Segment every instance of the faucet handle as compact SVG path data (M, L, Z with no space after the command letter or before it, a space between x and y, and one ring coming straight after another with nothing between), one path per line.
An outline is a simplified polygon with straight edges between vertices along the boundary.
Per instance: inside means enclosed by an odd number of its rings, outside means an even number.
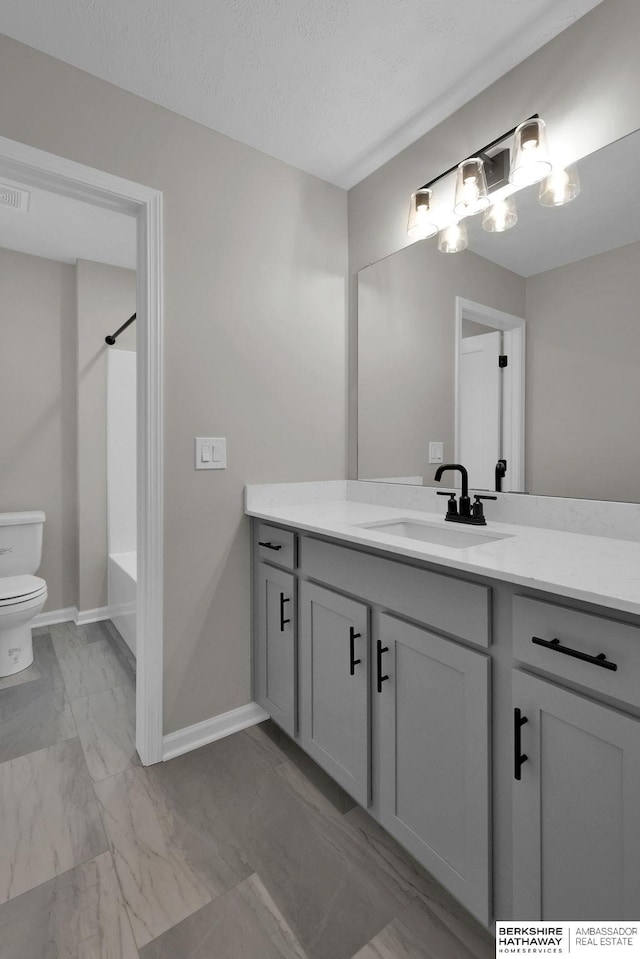
M474 522L480 525L486 525L486 521L484 515L482 501L485 500L497 500L496 495L486 495L474 494L474 503L472 507L472 515Z
M447 511L446 518L450 518L452 516L458 516L458 511L456 497L455 492L450 493L446 491L436 491L437 495L449 497L447 505Z

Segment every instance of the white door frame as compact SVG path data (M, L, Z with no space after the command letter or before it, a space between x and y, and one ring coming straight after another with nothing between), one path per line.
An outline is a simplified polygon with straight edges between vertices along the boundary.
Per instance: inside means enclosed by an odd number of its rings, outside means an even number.
M455 377L454 386L455 392L454 437L455 461L459 463L460 423L459 382L460 372L459 347L462 337L462 324L464 319L503 331L505 350L509 356L509 364L506 368L503 383L503 446L508 465L509 484L512 489L524 492L525 482L525 319L474 302L457 296L455 300L455 354L454 361Z
M163 410L162 402L163 384L162 347L163 298L162 197L161 192L5 138L0 137L0 176L137 217L137 527L138 545L137 612L136 748L144 765L162 761L163 703Z

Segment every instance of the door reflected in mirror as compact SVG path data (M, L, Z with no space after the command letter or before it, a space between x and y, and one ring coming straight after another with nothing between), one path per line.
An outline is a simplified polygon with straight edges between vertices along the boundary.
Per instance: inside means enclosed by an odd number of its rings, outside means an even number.
M482 230L482 215L466 218L470 247L460 254L439 254L436 238L417 242L362 270L358 277L358 478L432 485L437 463L429 463L429 443L443 443L443 462L464 462L473 488L495 489L497 462L507 460L502 489L546 495L638 502L640 498L640 376L637 372L640 350L640 130L584 159L577 165L582 192L567 206L541 206L538 185L516 193L518 223L503 234ZM508 357L507 366L492 367L495 350Z

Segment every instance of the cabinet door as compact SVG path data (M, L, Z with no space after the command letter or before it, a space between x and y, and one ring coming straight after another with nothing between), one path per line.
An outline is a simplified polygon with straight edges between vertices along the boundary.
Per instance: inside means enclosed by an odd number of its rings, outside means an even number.
M255 680L256 686L255 699L289 735L294 736L296 731L297 652L296 647L296 610L295 577L291 574L264 564L257 564L257 634Z
M301 668L301 743L314 760L360 803L366 806L369 800L369 708L368 609L365 605L346 598L328 589L305 582L301 584L301 629L300 646Z
M490 879L489 712L489 659L484 655L384 614L380 618L380 654L377 639L375 653L384 679L378 684L378 662L374 669L374 686L379 689L380 725L380 792L382 824L485 925L490 920Z
M588 920L635 921L640 913L640 721L592 700L519 671L513 671L514 730L513 834L514 838L514 894L513 917L519 920ZM517 756L527 757L519 763L514 762Z

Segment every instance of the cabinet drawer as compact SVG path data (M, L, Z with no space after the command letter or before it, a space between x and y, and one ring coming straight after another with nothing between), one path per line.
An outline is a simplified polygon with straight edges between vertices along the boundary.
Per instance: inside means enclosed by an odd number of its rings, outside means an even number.
M387 609L446 633L484 647L490 645L490 589L486 587L322 541L304 537L301 541L302 563L304 574L349 593L359 596Z
M632 705L640 706L640 628L603 617L516 595L513 601L513 623L514 657L522 662L536 667ZM557 649L535 643L533 637L546 643L558 640ZM588 655L589 661L576 657L575 653ZM602 663L616 665L616 669L607 668Z
M283 529L260 522L257 527L257 548L260 559L287 569L295 569L297 565L297 537L293 531Z

